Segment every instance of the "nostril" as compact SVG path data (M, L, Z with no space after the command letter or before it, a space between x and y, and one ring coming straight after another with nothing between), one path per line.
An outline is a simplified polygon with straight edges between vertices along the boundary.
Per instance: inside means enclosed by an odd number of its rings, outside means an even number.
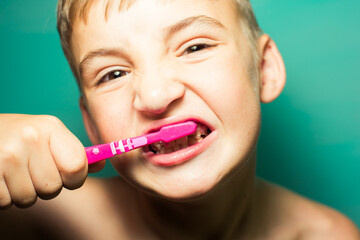
M148 92L150 93L139 95L139 94L135 97L134 104L135 109L136 109L142 112L148 112L156 114L160 114L163 113L171 102L171 101L168 96L167 97L165 93L159 93L152 91Z
M145 112L155 114L160 114L166 111L172 103L180 99L184 96L185 92L185 86L181 83L173 80L165 79L168 81L159 81L161 80L150 82L146 82L146 79L143 79L140 85L139 84L135 90L134 106L138 111Z
M153 114L157 114L155 115L161 114L167 110L167 106L156 105L152 104L152 105L148 104L144 104L140 103L142 102L136 101L134 103L134 108L141 112L146 113Z
M168 99L156 99L142 100L138 98L137 97L134 101L134 108L139 111L145 113L154 114L158 115L163 113L167 111L171 106L175 104L179 99L170 100Z

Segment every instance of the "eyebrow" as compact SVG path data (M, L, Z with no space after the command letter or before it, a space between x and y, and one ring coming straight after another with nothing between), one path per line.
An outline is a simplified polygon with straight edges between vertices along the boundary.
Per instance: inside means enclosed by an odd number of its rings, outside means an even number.
M83 79L84 67L92 60L98 57L107 56L123 56L121 48L102 48L98 49L90 51L84 56L79 64L79 68L80 78Z
M227 29L222 23L215 19L205 15L199 15L197 16L193 16L182 20L174 24L167 27L163 30L163 34L165 41L175 34L193 25L205 25L218 28ZM82 58L79 64L79 68L80 78L83 79L83 74L85 65L92 60L98 57L107 56L117 56L122 55L122 49L114 48L102 48L90 51Z
M168 39L175 34L179 32L192 25L207 25L213 27L219 28L226 29L226 28L222 23L215 19L211 17L204 15L197 15L199 16L194 16L187 18L184 19L174 24L167 27L163 30L164 32L164 39L166 40Z

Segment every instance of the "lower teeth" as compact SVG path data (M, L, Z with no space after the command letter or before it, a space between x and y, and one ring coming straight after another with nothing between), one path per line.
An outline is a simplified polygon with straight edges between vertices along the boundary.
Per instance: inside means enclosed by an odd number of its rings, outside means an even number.
M162 141L154 143L149 146L149 150L156 154L166 154L170 153L186 148L202 141L210 132L208 128L203 125L198 125L198 127L194 134L189 135L191 136L186 136L170 142L168 143L162 142Z

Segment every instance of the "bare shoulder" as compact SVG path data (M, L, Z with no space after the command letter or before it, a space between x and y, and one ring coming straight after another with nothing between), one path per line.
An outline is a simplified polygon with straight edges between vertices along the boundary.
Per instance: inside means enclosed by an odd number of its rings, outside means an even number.
M283 230L278 232L280 237L280 232L288 234L289 238L302 240L325 239L359 240L360 236L358 228L345 216L337 211L326 206L301 196L291 191L279 186L260 180L257 183L257 197L262 205L266 214L265 219L276 219L276 221L272 221L270 225L272 229Z
M29 239L37 239L41 238L50 239L101 239L103 236L103 231L107 231L115 237L121 236L125 231L121 231L124 225L121 221L121 214L125 215L129 213L125 207L130 208L128 203L131 196L126 188L128 188L127 184L123 183L121 179L95 179L89 178L82 187L76 190L69 190L63 189L59 196L51 200L38 200L33 207L25 209L19 209L14 206L7 210L0 211L0 239L18 239L22 238ZM116 181L116 190L114 188Z

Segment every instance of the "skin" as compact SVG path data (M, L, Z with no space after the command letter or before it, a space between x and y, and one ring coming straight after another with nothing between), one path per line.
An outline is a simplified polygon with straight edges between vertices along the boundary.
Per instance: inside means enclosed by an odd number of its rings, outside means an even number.
M154 125L161 122L183 121L188 118L202 119L213 128L217 135L215 140L201 155L185 163L170 169L151 165L143 158L140 150L113 159L112 164L127 181L168 198L187 198L204 194L214 187L235 168L241 169L247 161L254 161L254 154L260 123L260 103L252 82L249 63L253 62L249 46L237 23L235 12L229 10L230 17L225 18L215 9L225 3L219 2L209 9L207 1L200 1L187 11L182 11L177 14L173 14L176 8L186 8L187 2L175 2L171 4L161 5L155 1L150 1L141 5L132 7L124 14L109 14L107 22L103 17L103 8L91 8L89 15L99 17L95 18L90 17L86 25L82 21L77 22L81 31L73 31L73 47L75 62L80 63L90 52L99 49L117 49L114 54L99 56L87 60L82 69L83 81L83 97L82 111L87 129L93 143L109 142L128 137L141 135ZM218 21L225 26L222 27L197 19L194 23L182 30L164 37L166 30L185 19L203 15ZM97 85L96 81L105 73L114 69L123 70L128 75ZM211 47L192 53L187 53L189 46L207 44ZM153 19L153 15L160 16Z
M285 70L283 62L274 42L265 34L258 39L258 51L261 61L257 67L258 79L253 79L253 55L239 23L237 13L228 1L212 1L206 0L192 1L182 0L163 3L153 0L139 2L125 11L110 10L106 21L102 4L98 2L90 8L86 23L80 19L75 20L72 41L74 59L82 76L81 86L83 95L80 104L86 129L92 142L96 144L143 134L153 127L190 118L200 119L213 128L214 139L208 147L188 161L169 167L160 166L149 163L139 149L110 160L122 178L106 179L88 179L82 187L75 191L64 190L59 196L51 201L39 201L34 207L24 210L11 208L0 215L1 226L5 229L12 229L17 219L22 232L1 231L6 236L15 238L14 234L23 234L28 238L36 238L38 233L35 229L43 228L49 236L56 236L62 239L283 239L359 239L358 230L347 218L328 208L303 198L284 189L255 178L256 146L260 125L260 102L271 102L280 94L285 83ZM1 116L0 121L15 124L1 131L7 133L0 138L5 144L5 136L23 136L10 142L0 152L9 159L0 163L8 168L3 174L1 196L2 206L7 207L12 202L19 206L32 204L37 195L49 198L56 196L63 185L70 189L80 187L86 177L87 167L82 145L59 121L46 117L16 116L17 121L13 121L12 116ZM31 178L22 178L10 170L17 166L38 166L37 170L25 169L23 175ZM121 77L99 82L109 71L121 70ZM166 31L186 19L193 23L175 31ZM37 146L45 146L39 156L26 161ZM21 156L14 156L15 145L30 149ZM54 189L48 190L37 183L58 183ZM7 179L12 173L16 183L9 185ZM103 163L91 166L92 171L101 169ZM23 195L24 189L30 189L30 200ZM72 151L59 151L69 145L73 146ZM21 135L13 131L22 125ZM93 54L96 49L102 49L101 54ZM42 176L48 169L52 169L48 176ZM36 159L43 159L41 164L35 163ZM29 187L20 188L24 181ZM103 49L112 49L111 54Z

